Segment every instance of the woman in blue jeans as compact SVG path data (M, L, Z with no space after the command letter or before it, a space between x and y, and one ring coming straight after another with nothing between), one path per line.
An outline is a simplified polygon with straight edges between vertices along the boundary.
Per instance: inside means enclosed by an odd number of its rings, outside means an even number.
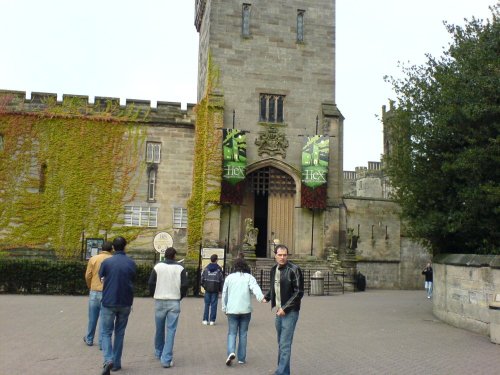
M238 363L245 364L246 360L247 334L252 312L251 294L252 292L260 303L263 300L264 296L256 280L250 273L250 269L243 259L235 259L233 266L233 272L225 280L222 293L222 311L227 315L228 321L227 352L228 356L226 360L226 365L230 366L235 358L237 353ZM238 335L239 336L238 349L236 352L236 341Z

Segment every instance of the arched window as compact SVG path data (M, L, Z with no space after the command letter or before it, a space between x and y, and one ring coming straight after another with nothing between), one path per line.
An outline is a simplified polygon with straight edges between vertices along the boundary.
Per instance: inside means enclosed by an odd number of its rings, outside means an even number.
M297 42L301 43L304 42L304 16L305 12L306 11L298 9L300 10L297 10Z

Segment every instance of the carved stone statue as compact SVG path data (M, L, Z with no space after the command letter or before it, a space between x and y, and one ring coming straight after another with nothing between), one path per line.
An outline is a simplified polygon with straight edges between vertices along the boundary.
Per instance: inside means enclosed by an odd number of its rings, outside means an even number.
M245 218L245 236L243 242L243 243L252 247L253 247L257 244L258 228L253 227L253 219L249 218Z

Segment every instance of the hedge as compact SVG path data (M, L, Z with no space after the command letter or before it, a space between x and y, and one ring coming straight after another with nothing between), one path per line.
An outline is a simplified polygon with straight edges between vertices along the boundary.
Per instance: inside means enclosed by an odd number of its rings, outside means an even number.
M21 294L71 295L84 295L88 294L88 289L84 278L87 262L83 261L38 259L28 258L16 259L0 257L0 293ZM149 296L148 280L154 264L137 264L137 275L134 284L134 293L136 297L144 297ZM186 267L188 274L191 295L197 290L196 286L197 278L197 268Z

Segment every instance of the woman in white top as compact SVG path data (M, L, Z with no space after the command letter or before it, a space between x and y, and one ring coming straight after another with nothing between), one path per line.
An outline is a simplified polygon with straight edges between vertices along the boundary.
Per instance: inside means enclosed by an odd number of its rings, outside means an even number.
M223 288L222 295L222 310L226 315L228 319L227 352L228 356L225 365L230 366L232 362L236 357L236 339L239 334L239 340L237 353L238 363L243 364L246 362L247 333L252 311L251 294L252 292L260 303L263 300L264 296L256 280L250 273L250 269L243 259L235 259L233 266L233 273L226 277Z

